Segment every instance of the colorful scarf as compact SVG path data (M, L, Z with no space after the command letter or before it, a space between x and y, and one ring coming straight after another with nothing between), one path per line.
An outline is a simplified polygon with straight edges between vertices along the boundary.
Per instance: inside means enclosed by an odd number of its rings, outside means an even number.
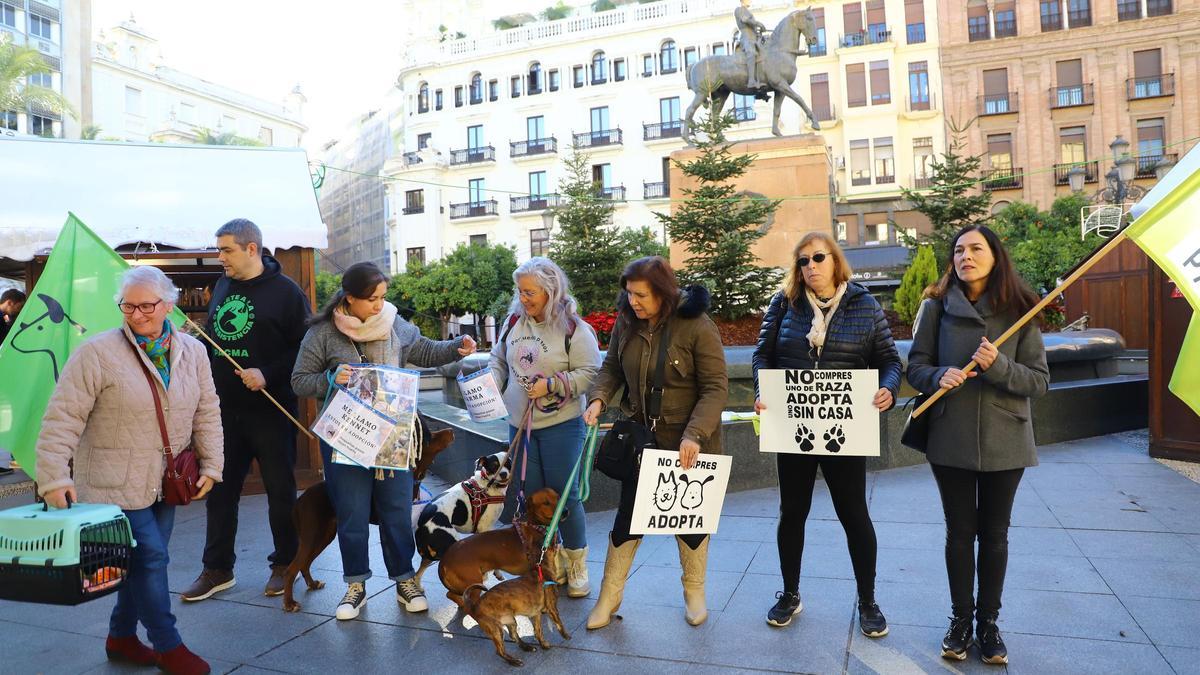
M164 320L164 324L162 332L158 338L153 340L139 335L135 335L137 343L146 353L148 357L159 373L165 389L169 386L170 376L170 365L169 354L172 342L173 330L172 324L168 320Z

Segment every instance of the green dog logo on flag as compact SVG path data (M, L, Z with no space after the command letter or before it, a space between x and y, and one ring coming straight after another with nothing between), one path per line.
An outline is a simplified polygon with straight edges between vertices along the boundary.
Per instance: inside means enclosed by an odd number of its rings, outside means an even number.
M246 335L253 327L255 315L253 306L246 297L239 295L232 295L227 297L217 309L214 315L214 330L223 341L237 341Z

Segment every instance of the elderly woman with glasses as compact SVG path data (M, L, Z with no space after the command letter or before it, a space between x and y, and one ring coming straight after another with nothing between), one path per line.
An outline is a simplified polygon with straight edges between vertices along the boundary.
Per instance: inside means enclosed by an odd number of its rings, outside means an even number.
M201 468L195 497L203 497L223 475L223 437L219 407L206 348L197 340L178 331L168 319L179 293L160 269L140 266L124 273L116 300L124 319L122 326L100 333L77 347L67 361L44 415L36 449L39 493L52 506L65 509L71 501L115 504L124 510L136 542L131 566L111 616L106 651L110 659L159 668L173 674L208 674L209 664L186 648L175 625L168 585L168 546L174 523L175 508L161 500L165 458L152 386L159 392L172 448L194 447ZM138 621L146 628L151 648L137 638Z
M489 364L502 391L510 422L510 439L525 432L521 426L528 411L532 431L513 458L514 468L526 463L524 492L528 495L543 487L550 487L562 494L573 466L581 454L586 430L581 419L586 393L601 364L597 338L591 327L578 316L576 300L571 296L568 279L559 266L545 257L532 257L513 272L514 292L509 314L490 356ZM560 530L563 540L562 550L568 597L585 598L590 592L587 564L586 520L577 481L570 492Z
M885 316L878 303L862 285L850 282L851 268L836 241L825 232L809 232L800 239L793 253L794 263L785 276L782 290L773 297L763 321L753 359L757 395L759 369L878 369L880 387L872 402L881 412L892 408L900 383L901 363ZM802 610L799 585L805 530L818 466L826 482L839 519L845 531L858 589L859 628L867 637L883 637L888 631L886 620L874 599L877 541L866 503L866 457L836 456L779 453L777 459L780 494L780 513L777 540L784 590L776 594L777 603L768 611L767 621L771 626L784 627ZM797 432L801 437L801 449L812 449L823 440L802 424ZM758 412L766 407L758 397L754 405Z

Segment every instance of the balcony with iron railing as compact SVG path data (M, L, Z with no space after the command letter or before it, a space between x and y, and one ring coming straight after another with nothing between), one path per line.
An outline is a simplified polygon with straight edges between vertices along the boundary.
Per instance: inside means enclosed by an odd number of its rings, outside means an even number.
M1068 23L1071 28L1078 28L1092 25L1092 16L1090 10L1090 6L1086 6L1082 8L1069 10L1068 15Z
M644 182L644 199L664 199L669 198L670 191L668 182Z
M913 183L913 189L927 189L933 186L933 176L915 176Z
M997 18L994 23L994 37L998 39L1000 38L1013 37L1017 36L1017 26L1015 18L1011 19L1001 19Z
M978 97L978 114L982 116L1009 114L1018 112L1018 96L1017 92L1008 92L1003 94L983 95Z
M403 215L411 215L424 213L424 204L422 203L420 204L414 204L406 205L402 210Z
M643 124L644 132L644 140L648 141L682 137L682 133L683 123L680 119L666 122Z
M625 187L623 186L602 187L598 189L596 196L600 199L618 202L625 202Z
M623 145L623 140L622 129L618 128L578 133L573 134L575 144L581 147L600 147L616 145Z
M458 219L474 217L498 216L498 202L494 199L489 200L450 204L450 219Z
M1162 97L1174 96L1174 73L1165 73L1160 75L1127 79L1127 99L1134 100Z
M1137 165L1136 178L1156 178L1156 166L1164 160L1168 163L1175 164L1178 158L1178 153L1165 153L1167 154L1145 155L1136 157Z
M1085 183L1097 183L1099 176L1099 167L1098 160L1092 160L1082 163L1062 163L1054 165L1054 177L1056 186L1068 185L1071 171L1076 167L1082 167L1085 172Z
M559 194L555 193L549 193L548 194L521 196L514 196L510 197L510 213L520 213L542 211L559 206Z
M495 161L495 153L494 146L489 145L480 147L455 150L451 150L450 165L452 166L473 164L490 161Z
M846 48L885 43L891 41L892 36L892 32L885 27L874 27L867 30L851 33L841 36L839 43L841 48Z
M752 121L756 119L756 113L753 107L735 107L733 110L735 120L739 122Z
M557 152L557 142L554 136L546 138L531 139L523 141L510 142L510 157L516 158L547 154L553 154Z
M1050 14L1043 14L1041 17L1041 32L1047 32L1063 30L1062 13L1052 13Z
M1118 20L1123 21L1135 20L1141 18L1141 4L1140 0L1118 0L1117 6Z
M1023 182L1023 173L1021 168L997 168L983 172L982 188L986 190L994 190L1021 189Z
M406 165L413 165L422 163L423 160L418 151L410 151L403 153L403 160Z
M1094 89L1092 83L1078 85L1051 87L1049 91L1049 104L1051 109L1085 106L1094 104Z
M1147 17L1153 17L1164 16L1172 14L1172 4L1171 0L1147 0Z
M828 53L827 45L823 43L817 43L808 48L808 56L813 58L818 57L826 56Z
M977 22L968 24L968 36L970 42L988 40L992 38L986 23Z
M830 102L821 104L814 104L811 108L815 119L819 122L834 121L837 117L835 104Z

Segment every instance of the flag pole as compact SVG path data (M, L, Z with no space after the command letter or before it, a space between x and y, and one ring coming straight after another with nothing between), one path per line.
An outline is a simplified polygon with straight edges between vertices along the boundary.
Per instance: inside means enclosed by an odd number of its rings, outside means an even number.
M993 342L997 348L1020 330L1056 298L1106 255L1128 238L1127 228L1121 230L1104 245L1096 251L1058 286L1043 298L1020 319ZM942 388L934 393L921 405L913 411L912 417L917 418L923 413L950 389ZM978 364L973 360L963 368L964 374L972 372Z
M239 371L245 370L224 349L213 340L193 321L189 318L185 317L186 323L190 327L216 349L227 360ZM315 440L316 438L307 428L298 421L264 388L259 390L263 394L300 430L310 438Z

